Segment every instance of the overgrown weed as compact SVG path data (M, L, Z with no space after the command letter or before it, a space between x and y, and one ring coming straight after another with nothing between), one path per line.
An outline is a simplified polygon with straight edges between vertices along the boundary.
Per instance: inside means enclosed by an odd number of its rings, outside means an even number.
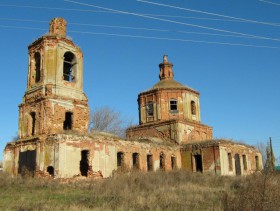
M62 183L55 179L49 179L22 177L14 177L4 174L0 174L0 210L276 210L280 207L279 196L280 175L262 174L256 174L245 177L234 177L207 175L180 170L168 172L161 171L144 173L136 171L123 173L123 174L118 173L111 177L106 179L96 180L90 179L76 180L66 183Z

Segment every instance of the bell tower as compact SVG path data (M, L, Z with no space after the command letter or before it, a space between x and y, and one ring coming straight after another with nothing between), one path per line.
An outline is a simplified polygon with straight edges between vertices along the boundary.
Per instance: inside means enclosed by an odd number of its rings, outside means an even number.
M66 130L72 130L79 133L87 132L89 121L89 113L88 100L83 91L83 54L80 48L73 43L66 35L66 21L62 18L53 18L50 23L49 33L41 37L32 43L28 48L29 59L28 66L28 73L27 88L22 102L19 106L19 138L26 138L46 134L60 133Z

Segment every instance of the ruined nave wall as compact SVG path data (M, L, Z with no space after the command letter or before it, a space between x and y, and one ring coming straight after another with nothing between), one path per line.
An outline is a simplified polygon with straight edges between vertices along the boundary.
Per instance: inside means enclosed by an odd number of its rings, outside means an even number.
M104 177L108 177L112 175L113 171L120 169L125 170L131 170L135 168L142 171L154 171L161 169L168 171L177 168L181 168L181 163L179 147L163 145L149 142L145 143L141 143L136 141L131 141L121 140L112 136L89 136L69 134L55 134L57 135L42 136L41 139L31 140L22 140L8 144L4 151L5 157L5 172L17 175L21 173L24 165L36 175L45 176L53 175L59 178L69 178L82 175L84 176L101 175Z

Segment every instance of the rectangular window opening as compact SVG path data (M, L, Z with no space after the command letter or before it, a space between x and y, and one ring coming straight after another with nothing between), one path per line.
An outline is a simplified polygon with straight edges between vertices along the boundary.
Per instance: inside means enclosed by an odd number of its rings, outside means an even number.
M228 161L229 167L229 171L232 171L233 169L232 161L232 157L231 153L228 153Z
M247 168L247 162L246 155L242 155L243 164L243 168L246 172Z
M177 111L177 100L170 100L170 110L173 111Z
M147 155L147 169L148 171L152 171L153 169L153 156L151 155Z
M235 154L234 158L235 160L235 171L236 175L241 175L241 167L240 158L239 154Z
M256 170L257 170L261 169L259 167L259 157L257 156L255 156Z
M161 170L165 170L165 156L162 152L160 155L160 168Z
M117 165L118 169L119 167L123 167L124 165L124 153L122 152L118 152L117 155Z
M63 129L66 130L72 130L72 119L73 113L71 112L66 112L65 115L65 120L63 125Z

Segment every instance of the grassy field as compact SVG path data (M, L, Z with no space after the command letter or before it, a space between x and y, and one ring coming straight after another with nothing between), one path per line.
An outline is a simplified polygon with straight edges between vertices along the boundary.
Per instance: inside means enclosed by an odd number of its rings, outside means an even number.
M117 174L111 178L100 180L82 179L78 179L74 181L62 181L50 179L45 179L23 178L21 177L13 178L5 174L0 174L0 210L279 210L280 204L280 175L257 174L246 177L221 177L182 171L174 171L169 173L161 172L141 173L137 172L122 174Z

